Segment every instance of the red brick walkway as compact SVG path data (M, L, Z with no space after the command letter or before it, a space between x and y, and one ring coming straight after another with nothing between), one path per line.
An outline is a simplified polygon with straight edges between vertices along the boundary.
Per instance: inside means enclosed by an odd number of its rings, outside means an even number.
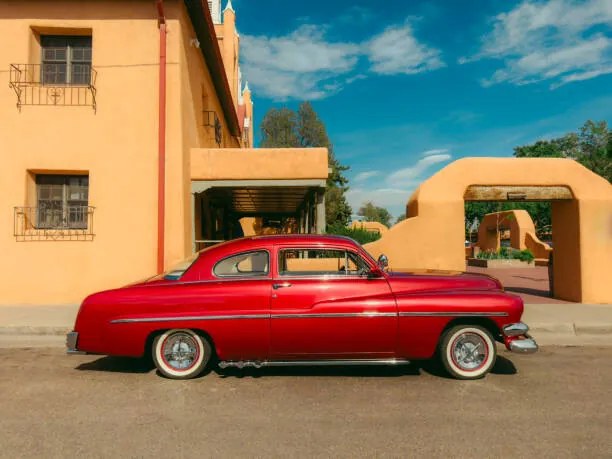
M468 266L466 269L468 272L483 273L494 277L500 280L505 289L509 292L517 294L522 297L525 303L536 304L567 303L567 301L556 299L549 296L548 267L519 268L498 269L492 268L484 268Z

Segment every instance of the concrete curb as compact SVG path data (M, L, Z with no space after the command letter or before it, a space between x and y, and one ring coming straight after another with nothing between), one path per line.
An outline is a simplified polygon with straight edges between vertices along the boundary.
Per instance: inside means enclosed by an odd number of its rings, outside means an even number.
M0 327L0 335L27 335L50 336L59 336L66 335L70 331L72 327L68 326L64 327L48 326L8 326L4 327Z

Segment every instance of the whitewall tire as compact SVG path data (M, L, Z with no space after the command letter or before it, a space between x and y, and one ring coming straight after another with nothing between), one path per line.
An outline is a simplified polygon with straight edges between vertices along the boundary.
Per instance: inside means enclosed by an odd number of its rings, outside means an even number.
M172 379L189 379L198 376L204 369L210 360L212 353L212 349L210 343L203 337L188 329L175 329L166 331L162 334L157 336L153 342L152 351L153 360L160 373L165 376Z
M440 343L439 355L446 370L454 378L467 380L483 378L493 367L496 359L496 345L491 333L483 327L475 325L458 325L450 329L444 334Z

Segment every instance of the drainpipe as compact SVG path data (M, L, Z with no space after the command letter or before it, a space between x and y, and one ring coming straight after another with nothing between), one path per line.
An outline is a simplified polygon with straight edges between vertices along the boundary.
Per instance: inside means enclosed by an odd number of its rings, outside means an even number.
M157 273L160 274L164 271L165 235L165 161L166 152L165 150L166 138L166 31L166 23L163 4L163 0L157 0L156 4L158 15L159 39L159 79L158 146L158 201L157 224Z

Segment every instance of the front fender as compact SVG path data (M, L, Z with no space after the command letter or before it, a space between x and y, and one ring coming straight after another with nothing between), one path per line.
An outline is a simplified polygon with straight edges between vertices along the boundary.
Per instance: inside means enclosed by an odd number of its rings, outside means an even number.
M519 322L523 311L523 302L519 297L498 291L482 291L466 292L456 293L406 294L396 296L399 316L398 331L398 353L400 357L411 359L424 359L431 358L435 353L441 336L445 329L455 321L477 324L493 324L497 331L496 339L500 339L502 326L510 323Z

